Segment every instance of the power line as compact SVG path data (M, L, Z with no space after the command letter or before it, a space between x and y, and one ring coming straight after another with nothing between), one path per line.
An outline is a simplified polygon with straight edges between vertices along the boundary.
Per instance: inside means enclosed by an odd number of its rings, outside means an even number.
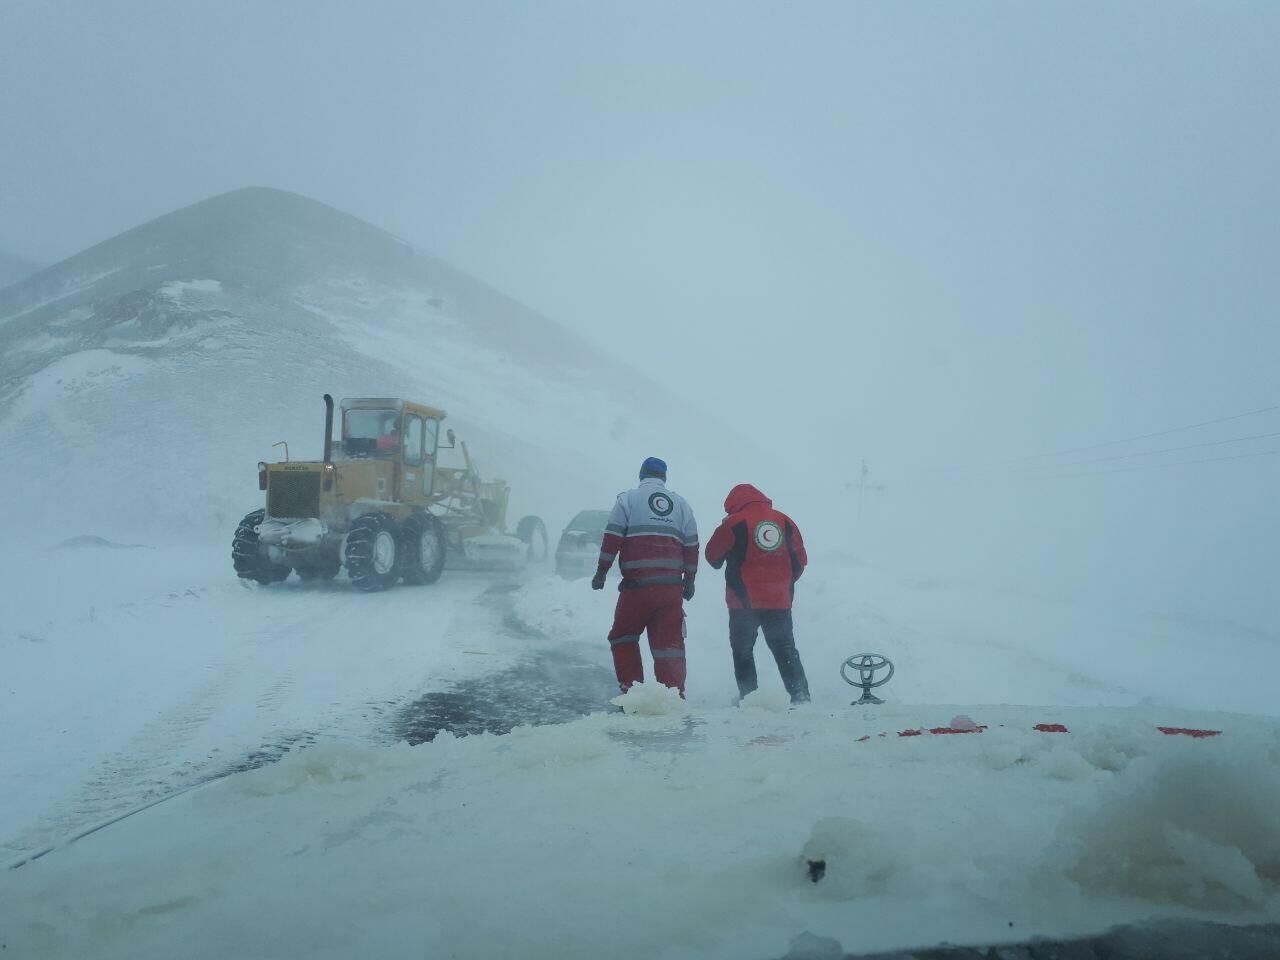
M1036 459L1064 456L1140 440L1156 438L1220 423L1228 422L1273 411L1280 410L1280 404L1225 417L1212 419L1189 425L1085 446L1027 456L1010 461L1012 463L1019 463Z
M1274 450L1218 457L1176 461L1165 463L1144 464L1107 470L1093 471L1082 473L1061 474L1043 478L1046 479L1068 479L1098 476L1139 470L1152 469L1253 458L1276 455L1280 454L1280 448Z
M1039 469L1054 469L1115 461L1162 454L1250 441L1258 439L1280 437L1280 432L1272 432L1229 439L1210 441L1194 444L1135 453L1123 454L1064 463L1047 464L1042 467L1025 467L1028 472Z

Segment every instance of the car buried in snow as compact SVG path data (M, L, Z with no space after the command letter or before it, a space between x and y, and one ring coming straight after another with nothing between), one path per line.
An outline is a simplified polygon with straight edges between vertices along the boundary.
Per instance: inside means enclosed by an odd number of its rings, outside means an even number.
M428 584L438 579L445 566L510 571L547 559L547 538L543 521L535 516L522 517L513 533L507 531L506 516L510 487L506 480L483 480L467 447L449 429L440 443L440 425L446 415L442 410L400 399L375 398L345 399L340 404L341 440L333 440L334 401L327 393L324 450L322 461L290 461L272 463L258 464L259 489L266 492L266 506L243 517L233 537L233 567L240 578L264 584L281 581L296 571L302 580L332 579L344 567L352 583L366 591L385 589L400 580L408 584ZM442 452L459 450L461 465L441 465Z

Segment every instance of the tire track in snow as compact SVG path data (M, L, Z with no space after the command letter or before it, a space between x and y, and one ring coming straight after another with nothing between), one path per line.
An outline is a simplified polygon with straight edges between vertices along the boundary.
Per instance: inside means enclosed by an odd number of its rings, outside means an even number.
M295 681L294 675L290 673L283 676L265 690L256 700L257 709L262 712L274 712L278 710L282 701L286 698L293 688Z
M410 692L372 700L345 699L341 691L301 728L287 709L296 693L303 711L316 708L316 687L342 671L326 659L335 652L358 657L373 607L394 621L396 614L418 616L410 597L395 592L376 598L354 593L344 582L320 586L299 584L250 601L264 604L233 643L228 643L219 659L203 664L213 675L136 729L120 747L94 765L67 800L51 805L35 824L0 843L0 853L6 858L56 847L57 843L210 781L279 760L291 750L330 736L378 744L400 739L388 723L411 697ZM514 584L495 584L477 595L475 581L460 580L437 598L448 614L440 638L469 643L475 634L503 635L516 648L531 638L512 629L506 595ZM184 642L197 609L192 602L208 595L209 587L113 605L112 611L151 631L171 628L176 642ZM234 632L235 620L219 607L219 624ZM566 718L562 711L545 714L546 722ZM253 715L249 730L236 708ZM423 678L406 676L406 686ZM502 659L504 650L488 651ZM245 732L255 739L246 745Z
M243 668L225 664L218 666L216 675L197 690L194 696L167 709L137 731L123 747L97 765L76 794L59 809L55 809L34 828L7 844L17 850L43 845L94 822L104 820L206 779L209 766L221 761L187 759L191 754L186 750L226 700Z

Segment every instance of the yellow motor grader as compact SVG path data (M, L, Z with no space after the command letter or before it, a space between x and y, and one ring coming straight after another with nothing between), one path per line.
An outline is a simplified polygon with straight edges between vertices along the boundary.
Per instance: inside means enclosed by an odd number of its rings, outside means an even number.
M352 583L362 590L382 590L401 580L408 584L429 584L438 579L445 566L478 569L516 570L547 558L547 537L543 521L534 515L521 518L513 534L507 532L505 522L510 486L503 480L483 481L467 448L449 429L442 444L439 429L446 415L443 410L399 399L342 399L340 440L334 441L334 400L327 394L323 461L290 461L286 445L284 462L258 464L259 488L266 492L266 506L245 516L235 531L231 553L237 576L263 584L282 581L295 571L304 580L331 579L344 567ZM460 450L462 465L445 467L438 462L444 450Z

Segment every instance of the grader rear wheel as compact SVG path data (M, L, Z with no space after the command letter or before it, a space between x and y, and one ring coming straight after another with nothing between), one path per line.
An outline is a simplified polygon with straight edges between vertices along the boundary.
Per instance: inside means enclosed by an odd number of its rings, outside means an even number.
M412 585L423 585L433 583L438 580L444 567L446 550L446 539L444 529L438 518L428 513L416 513L408 517L401 526L400 545L403 582Z
M363 591L377 591L391 587L400 576L400 567L397 561L399 550L397 523L390 517L380 512L371 512L356 519L346 537L344 562L351 582Z

